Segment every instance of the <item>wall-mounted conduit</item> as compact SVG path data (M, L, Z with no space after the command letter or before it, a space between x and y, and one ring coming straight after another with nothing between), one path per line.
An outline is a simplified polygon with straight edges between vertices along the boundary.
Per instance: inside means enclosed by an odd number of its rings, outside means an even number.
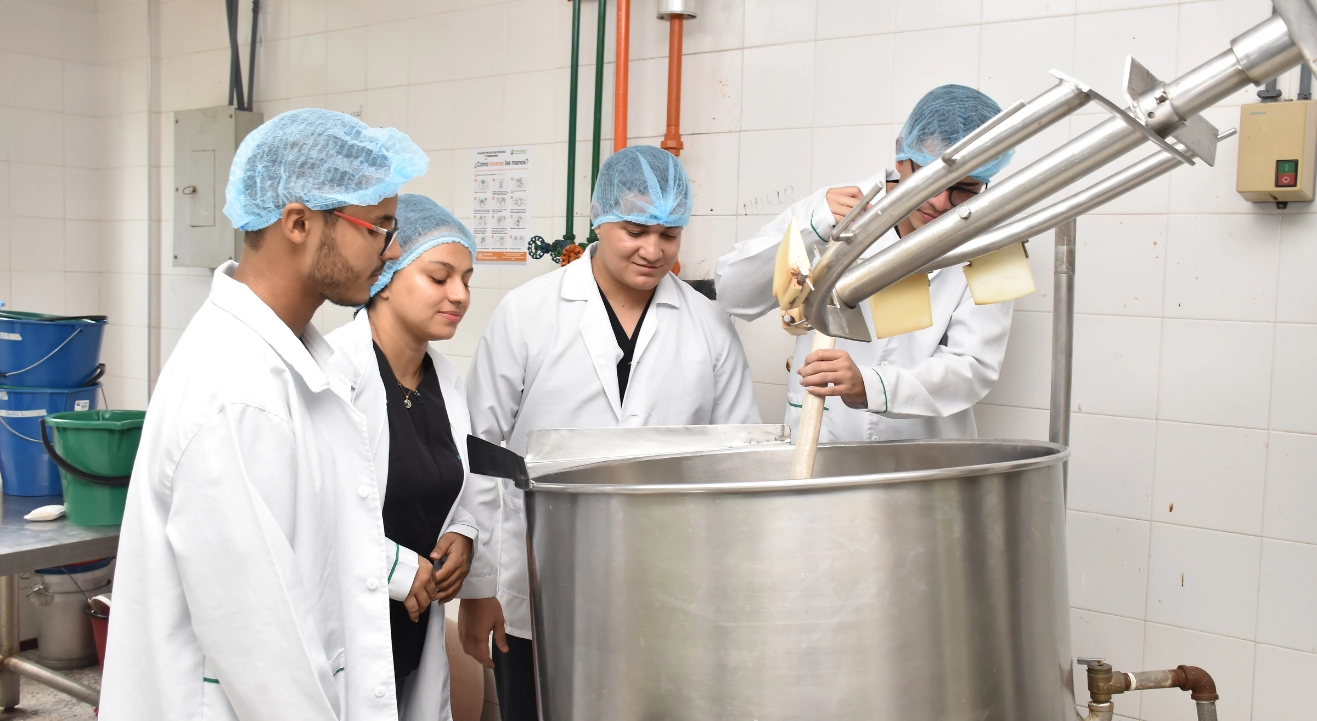
M662 0L659 5L658 18L669 21L669 51L666 131L661 147L678 157L684 147L680 133L681 95L684 23L686 18L695 18L694 0Z

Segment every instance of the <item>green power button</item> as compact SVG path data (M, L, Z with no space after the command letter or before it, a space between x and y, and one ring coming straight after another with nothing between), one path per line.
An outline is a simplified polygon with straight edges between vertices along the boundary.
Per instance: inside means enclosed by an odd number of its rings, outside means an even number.
M1276 162L1276 173L1297 173L1297 160L1280 160Z

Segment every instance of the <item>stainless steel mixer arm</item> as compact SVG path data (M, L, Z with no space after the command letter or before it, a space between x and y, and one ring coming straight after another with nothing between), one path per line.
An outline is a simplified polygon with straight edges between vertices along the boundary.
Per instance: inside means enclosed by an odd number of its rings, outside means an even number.
M1179 159L1163 152L1158 152L1051 206L988 231L920 269L924 273L961 264L995 251L1029 239L1089 212L1184 164ZM1217 135L1218 141L1233 136L1236 131L1232 128ZM1180 152L1193 155L1186 147L1179 147Z
M1069 80L1062 80L1027 104L1016 103L914 174L856 218L851 226L840 234L840 239L831 243L810 273L814 291L805 302L805 311L812 324L828 335L838 335L836 328L830 328L826 308L833 288L846 270L853 265L870 245L931 197L943 191L970 173L1069 115L1090 101L1086 89Z
M1146 142L1146 134L1130 126L1125 119L1112 117L957 208L846 271L834 288L839 301L850 307L922 268L999 223ZM1162 137L1174 134L1189 118L1251 83L1261 84L1298 64L1303 58L1282 17L1273 16L1231 41L1231 48L1176 80L1153 87L1138 99L1147 127ZM807 316L812 324L815 320L807 303ZM824 278L815 278L816 289ZM867 216L856 224L864 226Z

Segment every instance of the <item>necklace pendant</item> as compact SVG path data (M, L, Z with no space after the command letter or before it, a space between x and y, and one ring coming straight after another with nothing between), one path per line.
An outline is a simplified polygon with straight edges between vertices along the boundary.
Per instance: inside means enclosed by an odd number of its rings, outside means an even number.
M407 399L404 399L404 406L409 409L412 407L412 403L409 398L405 398Z

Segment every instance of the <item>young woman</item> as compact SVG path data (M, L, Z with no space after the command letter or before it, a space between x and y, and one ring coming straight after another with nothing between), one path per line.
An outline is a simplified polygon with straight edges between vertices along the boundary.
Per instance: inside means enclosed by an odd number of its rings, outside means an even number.
M418 194L398 196L397 221L400 258L387 263L371 290L370 300L353 322L329 335L340 368L352 382L354 405L365 417L379 486L379 501L365 484L357 491L364 502L379 502L387 541L384 553L393 559L387 584L396 693L401 721L430 721L451 719L443 604L457 597L494 596L498 565L486 548L500 519L497 482L470 474L463 452L471 424L458 369L430 344L452 338L470 303L469 285L476 248L469 230L432 200Z

